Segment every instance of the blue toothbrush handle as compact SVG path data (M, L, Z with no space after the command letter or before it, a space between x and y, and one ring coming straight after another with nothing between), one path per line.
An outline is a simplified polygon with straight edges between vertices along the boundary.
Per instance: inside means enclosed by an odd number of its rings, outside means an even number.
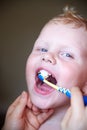
M61 92L67 96L67 97L71 98L71 93L69 89L64 89L66 88L59 87L57 90ZM84 105L86 106L87 104L87 96L83 96Z
M86 106L87 104L87 96L83 96L84 105ZM67 92L66 95L67 97L71 98L71 93Z
M87 96L83 96L84 105L86 106L87 104ZM71 92L69 91L67 91L66 94L67 97L71 98Z
M84 104L86 107L87 103L87 96L83 96Z

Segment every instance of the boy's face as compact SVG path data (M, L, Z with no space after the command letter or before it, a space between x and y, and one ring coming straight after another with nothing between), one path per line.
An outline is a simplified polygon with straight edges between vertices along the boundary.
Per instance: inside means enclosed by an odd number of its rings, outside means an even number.
M28 88L32 102L37 106L41 108L45 109L49 108L62 106L68 103L69 101L67 97L54 89L53 89L45 84L43 84L39 81L37 77L37 73L41 70L45 70L51 74L53 78L50 79L52 82L56 80L56 85L67 88L69 88L69 89L74 86L77 86L81 88L84 86L87 81L87 35L87 31L83 28L73 28L72 25L67 25L50 23L44 27L35 43L34 47L31 54L28 59L26 67L26 77Z

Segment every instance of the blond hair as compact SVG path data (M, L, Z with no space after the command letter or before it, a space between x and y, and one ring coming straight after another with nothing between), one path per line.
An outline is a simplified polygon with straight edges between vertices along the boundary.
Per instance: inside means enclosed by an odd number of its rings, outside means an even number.
M50 20L49 22L59 23L68 24L73 24L74 26L74 27L78 28L81 27L85 27L83 28L87 29L87 19L85 18L84 18L78 14L77 13L74 9L75 8L71 7L70 8L67 6L63 9L64 13L57 16Z

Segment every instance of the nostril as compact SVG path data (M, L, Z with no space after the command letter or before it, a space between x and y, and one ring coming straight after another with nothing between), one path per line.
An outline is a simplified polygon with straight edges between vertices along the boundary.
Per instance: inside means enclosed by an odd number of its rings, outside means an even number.
M50 59L42 58L42 60L48 62L52 63L52 61Z
M43 62L45 59L46 58L42 58Z
M49 59L48 62L52 63L51 59L50 61Z
M43 55L42 60L42 61L54 64L56 63L56 60L52 53L47 53Z

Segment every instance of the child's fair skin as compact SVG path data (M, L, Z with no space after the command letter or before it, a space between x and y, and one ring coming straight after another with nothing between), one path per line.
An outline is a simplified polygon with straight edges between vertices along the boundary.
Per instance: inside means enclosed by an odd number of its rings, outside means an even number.
M83 26L77 26L78 22L76 23L68 23L52 20L45 25L36 41L33 49L27 61L26 70L26 79L30 96L22 105L22 107L19 106L21 109L20 117L17 117L16 122L18 118L22 119L20 121L19 119L21 125L18 124L14 126L16 126L16 130L25 130L29 129L32 130L35 128L38 130L71 130L87 130L87 107L84 106L82 95L83 93L87 96L87 31L85 27ZM55 79L56 85L71 89L72 94L71 103L70 101L65 95L53 89L45 84L40 82L37 77L37 75L40 70L44 70L51 74L52 76L50 80L51 80L52 83ZM12 121L12 127L15 119L15 115L11 111L12 118L11 123ZM30 99L31 99L31 101L34 105L34 107L32 107L32 111L30 111ZM37 123L38 117L39 115L41 121L38 126L38 121ZM24 121L24 117L29 122L28 126ZM30 121L31 117L36 123L31 122ZM33 129L28 128L30 125L34 126ZM40 117L43 113L44 113L44 119ZM27 103L27 110L24 109ZM18 112L17 109L15 113L20 112L18 108ZM38 109L42 110L41 114ZM6 122L4 126L8 126ZM55 109L53 114L53 110L48 109ZM18 104L16 104L15 107L16 108ZM9 114L11 110L9 108ZM10 116L8 116L7 119L8 120ZM12 105L11 107L11 108L13 112ZM37 111L35 115L35 110ZM28 113L33 113L29 115ZM8 130L14 130L12 129L8 128L10 129ZM7 123L10 124L10 121ZM44 111L48 110L50 111ZM25 114L24 113L25 110Z

